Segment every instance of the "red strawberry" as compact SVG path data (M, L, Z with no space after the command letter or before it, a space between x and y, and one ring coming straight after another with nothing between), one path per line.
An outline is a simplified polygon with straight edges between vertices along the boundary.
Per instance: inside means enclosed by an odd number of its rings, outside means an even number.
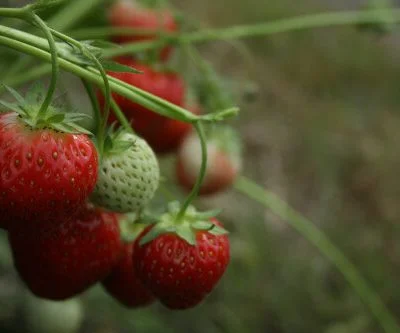
M36 296L53 300L60 300L69 298L82 292L100 280L104 279L119 260L122 250L117 215L89 207L85 207L76 217L57 220L43 220L35 224L16 224L11 226L9 230L9 240L11 247L15 266L21 278Z
M137 134L144 138L152 147L157 152L166 152L174 149L179 142L181 137L190 129L190 125L175 121L160 115L142 106L114 93L113 97L132 125ZM181 107L184 103L185 95L185 88L183 80L176 73L159 72L145 65L136 62L128 58L119 58L118 62L127 66L141 70L143 74L126 73L116 72L109 72L110 75L131 85L135 86L166 100ZM104 101L104 97L99 93L99 102L103 105ZM109 122L113 122L117 119L112 115ZM171 136L171 138L167 138L166 135Z
M148 305L154 302L155 298L144 286L137 276L133 263L136 259L134 253L134 243L124 244L123 254L121 259L116 267L114 267L112 272L102 283L104 287L114 298L127 307L134 308Z
M200 303L212 290L225 272L230 259L229 238L224 234L214 234L210 231L192 229L196 241L194 245L190 244L176 233L170 232L163 233L142 246L139 245L146 235L152 232L151 226L143 232L136 243L135 249L136 257L136 267L139 278L164 305L172 309L185 309L193 307ZM208 229L214 225L222 226L214 217L209 223L201 221ZM195 222L192 228L196 226Z
M28 125L28 120L14 112L0 114L0 170L1 174L0 191L0 226L5 228L12 222L20 220L33 221L50 218L54 221L61 216L68 215L84 204L87 198L94 188L97 179L98 161L97 151L86 134L65 133L49 128L35 128Z
M118 35L113 38L116 43L125 43L152 40L156 39L160 33L173 33L177 31L178 27L174 17L171 12L166 9L159 10L143 8L131 1L125 1L116 1L109 10L109 21L112 27L117 28L131 28L136 29L140 32L143 31L142 35L140 33L133 35ZM169 45L161 50L160 58L163 60L167 60L171 54L172 48Z
M204 195L214 194L224 190L230 186L235 180L241 168L240 145L237 141L236 134L230 130L224 129L217 129L214 134L208 137L207 144L208 161L205 178L200 189L199 194ZM201 150L200 141L195 132L186 137L179 150L177 159L176 172L178 182L183 188L189 191L193 188L199 174L201 165Z

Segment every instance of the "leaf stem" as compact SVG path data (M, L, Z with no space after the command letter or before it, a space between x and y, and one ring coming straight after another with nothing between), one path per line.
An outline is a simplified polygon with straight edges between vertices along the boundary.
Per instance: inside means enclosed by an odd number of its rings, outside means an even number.
M18 18L21 19L25 20L27 16L27 14L31 12L29 6L24 6L26 7L16 8L5 8L1 7L0 10L0 17Z
M113 110L114 114L118 120L127 131L133 134L134 134L134 131L131 125L118 105L115 101L114 98L111 98L111 107Z
M280 19L274 21L248 25L238 25L233 27L218 29L206 29L184 34L172 34L164 36L164 43L171 43L182 44L191 43L200 43L219 40L238 39L252 37L264 37L272 34L316 28L334 26L368 23L378 23L383 21L383 17L390 17L391 22L400 21L400 9L396 8L389 9L350 11L340 11L298 16L292 18ZM115 48L110 48L105 51L105 56L112 57L131 53L144 51L153 48L160 47L160 40L135 43L131 43ZM106 31L100 28L95 28L76 31L71 33L77 34L83 38L85 32L92 37L103 38L118 33L118 30L111 29Z
M207 163L207 142L202 122L195 122L194 125L200 141L201 147L201 159L202 157L201 165L198 177L194 186L191 192L186 199L179 212L177 216L177 222L180 222L184 216L187 209L192 202L197 196L199 192L204 179L206 173Z
M40 17L32 12L32 21L38 25L45 35L48 41L49 49L51 56L52 71L50 84L47 91L46 96L39 110L38 115L39 116L43 115L51 104L53 96L55 92L56 88L59 71L57 48L54 39L53 35L50 29Z
M70 44L79 49L82 54L91 60L99 72L103 80L104 86L105 103L104 108L104 114L100 116L97 120L97 137L99 149L100 156L102 156L103 151L104 147L105 134L109 115L110 111L110 106L111 92L108 77L103 67L100 62L84 45L70 37L51 28L51 32L58 38Z
M343 275L347 281L354 289L369 308L386 333L393 333L400 332L400 328L390 311L374 291L365 280L354 265L347 258L344 253L335 246L329 238L310 221L303 216L278 197L245 177L240 177L235 184L235 189L250 198L258 202L286 221L306 239L312 244L327 258L332 262Z

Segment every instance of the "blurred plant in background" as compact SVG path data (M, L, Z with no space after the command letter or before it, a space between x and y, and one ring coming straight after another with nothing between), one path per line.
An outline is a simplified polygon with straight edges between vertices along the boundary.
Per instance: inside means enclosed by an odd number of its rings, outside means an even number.
M201 46L200 52L226 81L219 82L241 106L242 113L233 123L244 137L244 173L297 209L322 229L358 268L400 322L400 293L397 286L400 275L399 217L400 181L397 176L400 160L396 151L400 141L398 128L400 124L398 87L400 62L397 56L399 43L396 27L388 34L354 26L345 26L284 33L232 43L211 43ZM69 301L58 309L27 296L13 269L5 234L1 234L0 251L0 332L62 332L57 328L35 328L38 321L54 320L54 310L80 325L80 332L102 333L133 332L199 332L343 333L369 333L382 332L370 312L332 264L282 220L253 201L232 190L221 195L207 199L198 199L197 204L204 209L219 207L224 209L222 216L231 233L232 261L224 280L204 304L197 308L183 312L171 312L157 305L141 310L125 310L96 286L78 300ZM271 1L228 1L207 1L177 0L171 3L184 16L205 27L224 27L236 24L262 22L296 15L321 12L363 5L309 0L298 3L289 0ZM93 1L91 10L76 22L47 16L61 30L70 30L106 25L106 3ZM89 109L89 101L80 92L75 79L63 73L67 100L82 113ZM1 48L1 67L6 83L12 85L18 78L8 70L15 53ZM21 56L21 68L35 68L40 65ZM172 172L172 160L166 157L162 162L163 166ZM171 64L177 69L186 64L176 57Z

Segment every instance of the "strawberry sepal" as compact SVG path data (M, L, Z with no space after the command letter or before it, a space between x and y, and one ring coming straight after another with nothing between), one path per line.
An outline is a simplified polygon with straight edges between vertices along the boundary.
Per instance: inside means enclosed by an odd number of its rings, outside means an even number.
M198 212L193 206L189 206L184 216L178 219L178 217L180 210L180 206L179 202L175 201L168 204L168 211L159 217L159 222L154 225L140 240L139 245L143 246L161 235L169 233L175 234L192 246L196 246L196 234L200 231L205 231L214 235L223 235L228 233L228 231L212 222L210 219L216 216L220 213L220 210L214 210L203 212Z

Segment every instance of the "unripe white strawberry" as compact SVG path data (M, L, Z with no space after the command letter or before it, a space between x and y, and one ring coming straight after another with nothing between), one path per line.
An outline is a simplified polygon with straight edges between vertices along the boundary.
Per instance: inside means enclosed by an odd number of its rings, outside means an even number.
M111 139L110 149L106 147L104 155L99 168L99 175L96 187L91 198L92 202L102 207L112 211L122 213L135 212L140 210L147 205L154 195L158 187L160 174L158 162L156 157L150 146L142 139L130 133L122 132Z

